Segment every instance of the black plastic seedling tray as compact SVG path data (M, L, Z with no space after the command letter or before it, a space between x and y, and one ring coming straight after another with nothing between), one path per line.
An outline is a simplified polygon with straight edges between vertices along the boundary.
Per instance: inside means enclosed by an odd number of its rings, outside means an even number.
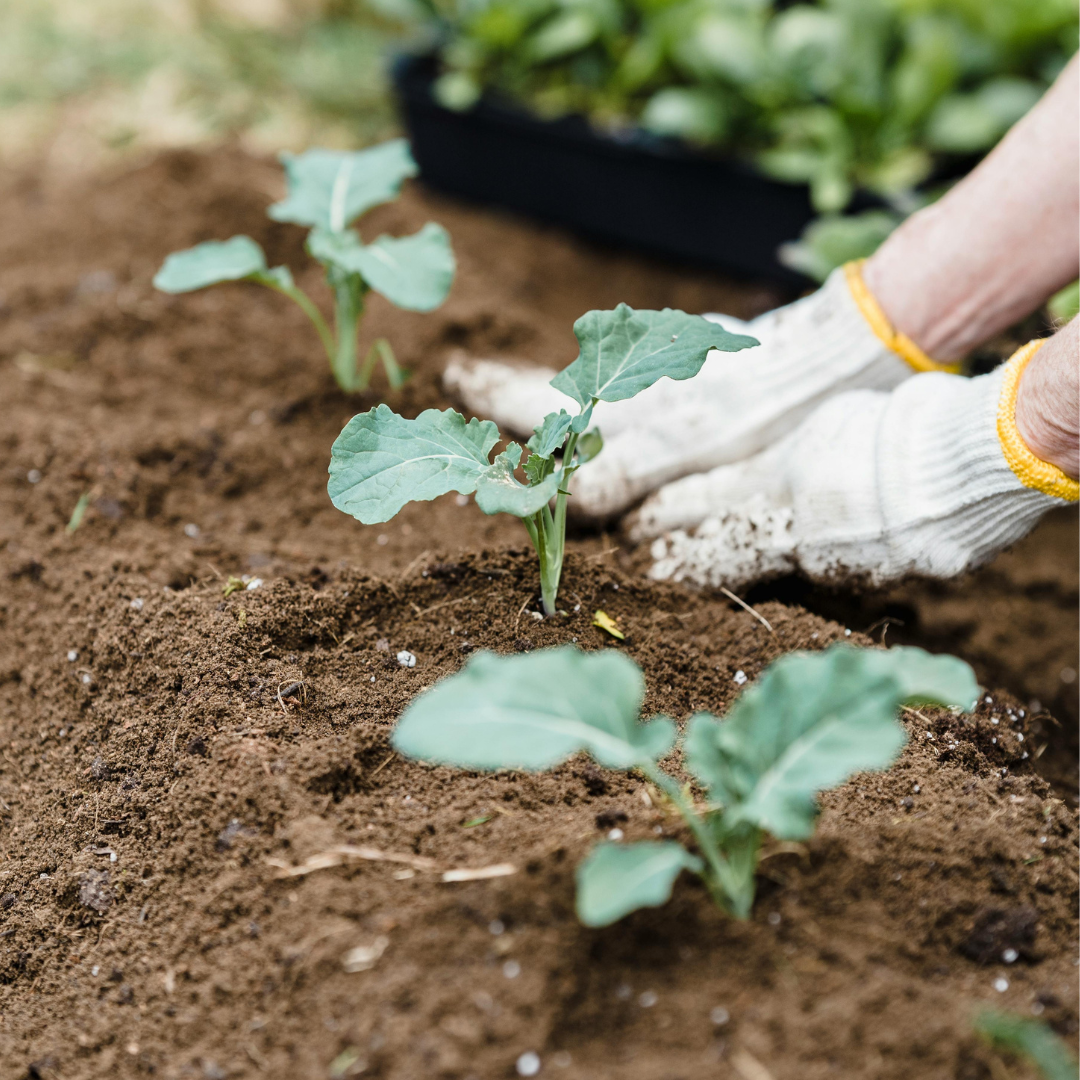
M403 56L396 61L392 74L423 180L434 188L467 199L504 207L609 242L742 275L802 286L809 282L777 261L778 245L797 238L814 215L807 187L772 181L742 162L701 154L677 143L634 131L624 139L596 132L582 117L543 120L509 104L483 99L469 111L456 112L439 105L431 93L438 66L432 56Z

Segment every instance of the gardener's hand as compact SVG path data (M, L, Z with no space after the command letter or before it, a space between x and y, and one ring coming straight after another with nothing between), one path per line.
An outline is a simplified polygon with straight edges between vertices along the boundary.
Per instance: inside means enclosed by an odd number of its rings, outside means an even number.
M862 283L858 264L836 270L823 287L810 296L745 323L727 316L706 315L732 331L756 337L762 345L736 354L713 352L697 377L680 383L665 379L628 401L598 404L593 417L605 440L605 451L573 477L571 508L580 517L597 519L619 514L642 496L675 479L746 458L772 444L833 393L859 388L879 390L895 387L921 366L934 367L910 342L899 340ZM476 415L491 419L518 437L527 437L546 413L568 406L568 398L548 385L554 371L490 361L452 361L445 372L444 383Z
M889 393L861 390L832 397L782 441L751 459L669 484L646 501L630 524L635 539L654 538L652 577L735 587L798 569L815 580L865 580L876 585L914 573L947 579L980 564L1027 532L1048 508L1077 499L1078 483L1055 466L1034 456L1016 429L1016 395L1025 364L1043 343L1033 341L994 373L972 379L941 373L920 374ZM1075 327L1054 342L1075 358Z

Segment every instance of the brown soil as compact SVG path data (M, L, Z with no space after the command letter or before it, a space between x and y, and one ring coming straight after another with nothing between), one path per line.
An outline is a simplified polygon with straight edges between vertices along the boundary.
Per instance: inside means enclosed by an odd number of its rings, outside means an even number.
M964 583L906 586L875 598L827 594L787 581L756 597L776 634L725 600L642 583L615 537L577 537L562 596L581 610L541 624L528 611L536 580L517 525L446 498L368 530L331 508L323 486L330 442L358 404L335 391L305 320L280 298L242 285L175 299L153 293L148 280L166 252L202 239L247 231L317 292L297 231L262 216L280 183L277 167L228 152L168 155L127 173L52 192L16 178L0 194L0 382L6 407L0 462L0 1077L286 1077L373 1076L511 1077L519 1054L538 1052L544 1076L623 1078L998 1078L1004 1065L970 1033L980 1003L1041 1015L1075 1042L1076 834L1074 816L1035 768L1065 780L1076 707L1061 671L1076 668L1076 515L1048 522L1022 545ZM631 838L681 828L644 799L640 781L573 763L548 776L462 774L406 762L388 752L388 730L408 697L481 647L524 650L575 638L585 647L623 647L645 668L651 711L724 710L739 669L752 678L780 652L841 639L888 616L888 633L969 657L993 691L968 722L938 712L905 717L914 737L898 767L828 794L819 835L804 848L774 848L763 864L754 918L739 924L718 914L691 880L680 881L672 903L602 931L585 931L572 917L573 865L615 823ZM575 243L560 235L412 191L367 228L399 232L434 217L451 229L462 270L450 300L435 316L404 315L375 300L366 334L388 334L415 378L391 403L406 412L442 402L437 375L454 347L564 364L574 356L571 322L584 310L618 302L753 314L775 296ZM268 859L291 866L343 842L433 859L439 868L513 862L514 875L459 885L400 863L358 862L283 879ZM629 638L616 646L589 625L597 606L618 617ZM223 598L224 577L257 573L264 585ZM344 971L344 954L370 947L370 970ZM63 527L84 492L91 508L73 535ZM1065 729L1031 707L1033 695L1056 711ZM399 648L416 653L415 669L396 663Z

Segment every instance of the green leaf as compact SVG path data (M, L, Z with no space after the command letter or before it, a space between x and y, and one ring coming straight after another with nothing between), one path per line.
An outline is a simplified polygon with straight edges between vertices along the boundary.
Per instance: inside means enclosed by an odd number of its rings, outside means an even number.
M409 501L427 501L453 490L466 495L472 493L485 470L490 469L488 455L500 437L497 426L491 421L468 420L453 410L426 410L413 420L404 419L383 404L352 418L333 444L328 489L333 505L368 525L389 520Z
M493 464L481 472L476 485L476 503L485 514L505 512L521 518L533 515L556 496L558 488L558 476L551 475L534 485L524 486L513 476L522 452L521 447L512 442L503 453L497 456Z
M417 234L402 238L383 236L366 246L351 229L339 233L317 228L309 235L308 250L318 260L347 272L359 274L369 286L405 310L427 311L436 308L446 299L456 270L448 232L439 224L427 223Z
M939 101L928 118L925 137L932 148L954 153L970 153L989 148L1034 105L1041 95L1040 87L1027 80L1008 77L992 79L974 92L950 94Z
M541 424L534 429L534 435L529 439L527 446L535 454L544 458L550 457L563 443L573 420L572 416L564 409L557 413L550 413L545 416Z
M1046 1080L1075 1080L1078 1074L1077 1063L1068 1050L1064 1042L1044 1023L993 1010L984 1010L976 1017L975 1030L994 1045L1027 1058L1036 1065Z
M268 214L273 220L340 231L368 209L397 197L404 179L417 175L417 167L406 140L396 139L359 152L349 152L314 149L299 155L283 154L282 159L287 174L288 196L268 209Z
M261 247L248 236L238 235L226 241L208 241L186 250L169 254L153 280L154 286L161 291L172 294L188 292L222 282L240 280L267 272L267 263Z
M737 701L723 722L701 713L691 719L685 743L687 766L725 806L724 826L731 829L742 821L766 829L781 839L803 840L812 834L817 811L815 794L842 782L855 772L887 767L907 740L905 732L895 719L901 703L917 698L949 705L970 706L975 683L968 667L952 657L934 657L916 649L862 650L839 645L819 653L795 652L778 659Z
M669 899L675 879L684 869L699 873L704 869L702 861L685 850L680 844L670 841L647 841L631 844L604 843L597 845L576 870L577 891L576 907L579 920L587 926L596 927L610 925L638 908L661 906Z
M574 331L580 346L579 357L551 381L551 385L572 397L585 408L594 400L617 401L632 397L665 376L677 380L688 379L699 372L711 348L731 352L759 344L755 338L732 334L705 319L672 309L657 311L635 311L624 303L612 311L592 310L576 321Z
M525 52L533 62L543 63L582 49L595 40L600 31L600 24L590 12L578 8L563 11L544 23L526 44Z
M523 467L530 484L538 484L554 472L555 464L553 457L542 457L534 453L528 457Z
M570 645L526 654L502 657L489 652L476 653L463 670L416 698L401 717L391 739L395 748L409 757L475 769L517 768L536 771L553 767L579 751L587 750L601 766L624 769L665 756L674 741L675 727L666 717L643 724L638 720L645 685L640 669L628 658L612 649L585 653Z
M667 87L660 90L648 101L641 117L641 125L646 129L660 135L675 136L706 143L720 141L726 133L730 111L725 97L710 89L682 87Z
M579 438L576 449L578 464L583 464L596 457L603 448L603 439L599 429L592 429Z

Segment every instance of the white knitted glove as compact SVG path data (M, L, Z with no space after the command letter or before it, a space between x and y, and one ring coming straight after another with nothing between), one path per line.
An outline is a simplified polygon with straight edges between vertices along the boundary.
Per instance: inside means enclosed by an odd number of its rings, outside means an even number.
M948 578L979 565L1028 532L1047 509L1077 499L1078 484L1028 451L1015 428L1015 397L1021 371L1042 341L1028 344L993 373L972 379L941 373L919 374L890 393L862 390L832 397L782 441L749 460L668 484L644 503L630 527L634 539L654 538L652 577L734 588L798 569L814 580L864 580L875 585L911 574Z
M894 333L862 282L859 263L834 271L822 288L808 297L744 323L725 315L705 315L733 332L751 334L762 345L738 354L712 352L697 377L679 382L663 379L629 401L597 404L593 417L605 440L604 452L577 472L571 484L571 507L579 517L604 518L623 511L637 499L672 480L746 458L776 441L830 395L858 388L891 389L919 368L935 367L909 342ZM568 398L548 385L555 372L542 368L523 368L498 361L451 361L443 382L474 414L493 420L519 437L529 434L546 413L566 407Z

